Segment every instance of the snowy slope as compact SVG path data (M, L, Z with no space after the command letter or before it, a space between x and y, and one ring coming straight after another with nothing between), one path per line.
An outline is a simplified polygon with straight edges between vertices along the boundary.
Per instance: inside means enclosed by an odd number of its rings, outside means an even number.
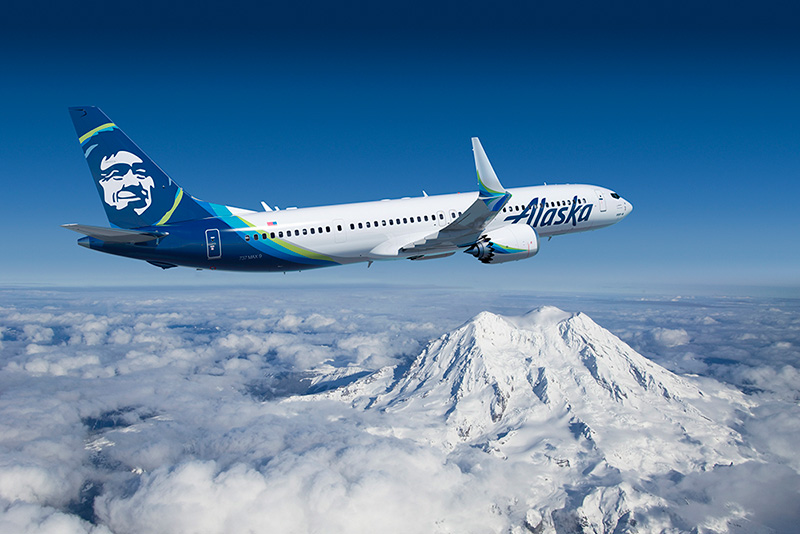
M743 394L713 381L680 377L651 362L582 313L570 314L553 307L542 307L520 317L504 317L484 311L459 328L430 343L401 377L389 367L327 395L383 414L383 424L370 430L438 447L466 469L481 469L469 450L508 464L508 485L527 487L521 507L527 509L522 525L535 532L636 532L637 516L644 531L678 529L687 524L673 512L661 515L652 511L671 508L660 494L660 480L673 485L688 475L726 468L746 461L735 426L737 414L749 410ZM746 524L733 512L719 524Z
M401 380L374 405L392 413L413 412L414 418L431 417L436 422L426 438L442 437L437 421L446 425L445 446L450 447L459 442L474 444L486 443L500 454L510 454L556 438L572 445L561 459L575 461L578 452L598 451L609 464L622 469L632 469L640 473L659 472L667 468L702 469L710 465L740 460L736 450L737 434L725 425L715 421L721 414L711 412L705 391L644 358L584 314L570 315L556 308L544 307L517 318L483 312L458 329L429 344ZM743 398L736 391L716 389L714 395L726 395L728 403L735 398L743 404Z

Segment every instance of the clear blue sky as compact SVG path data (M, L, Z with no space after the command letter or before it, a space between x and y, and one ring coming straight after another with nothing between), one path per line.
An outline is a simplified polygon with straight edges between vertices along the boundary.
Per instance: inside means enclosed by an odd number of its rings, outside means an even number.
M2 227L7 231L0 259L0 285L285 283L417 283L469 285L493 279L507 288L572 290L655 291L666 286L714 292L758 286L800 292L797 203L800 192L800 34L792 7L778 3L748 6L697 2L678 3L668 12L639 5L608 11L588 2L548 8L511 3L499 8L467 2L431 6L303 2L273 9L228 3L224 12L201 2L166 9L151 1L124 9L90 2L80 11L44 4L11 7L0 28L3 115L0 121L0 175L3 185ZM614 228L546 241L535 260L487 267L466 256L435 262L362 265L288 275L203 273L180 269L164 272L141 262L94 253L74 244L78 236L58 227L67 222L107 224L65 108L75 105L98 105L184 188L201 199L256 209L261 199L284 208L475 189L470 137L479 135L503 184L511 187L548 182L593 183L613 188L634 204L634 214Z

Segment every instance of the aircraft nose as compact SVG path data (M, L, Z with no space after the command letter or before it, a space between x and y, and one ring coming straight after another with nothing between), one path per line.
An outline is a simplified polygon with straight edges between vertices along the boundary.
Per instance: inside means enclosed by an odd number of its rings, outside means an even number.
M633 210L633 205L629 201L625 200L626 209L625 214L626 212L626 216L632 212Z

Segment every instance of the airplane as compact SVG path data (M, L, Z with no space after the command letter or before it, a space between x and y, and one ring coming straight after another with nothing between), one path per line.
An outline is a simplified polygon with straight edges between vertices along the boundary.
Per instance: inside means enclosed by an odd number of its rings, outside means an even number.
M534 257L539 251L541 238L605 228L630 215L633 205L609 188L579 184L543 185L505 189L501 184L478 138L471 138L479 186L476 192L417 197L302 208L275 209L262 202L263 212L202 201L190 195L153 162L131 139L97 107L70 107L69 112L111 227L70 224L62 226L84 235L77 244L93 250L141 260L163 269L180 266L213 270L283 272L298 271L363 262L404 259L415 261L444 258L463 250L485 264L498 264Z

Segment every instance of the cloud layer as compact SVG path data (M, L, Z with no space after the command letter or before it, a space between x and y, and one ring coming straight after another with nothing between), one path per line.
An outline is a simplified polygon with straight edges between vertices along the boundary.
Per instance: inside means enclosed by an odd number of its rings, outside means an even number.
M441 450L395 433L387 414L303 394L344 385L390 365L400 374L426 343L485 309L515 315L545 303L586 313L648 357L678 374L696 374L738 387L755 404L750 414L741 414L739 430L754 462L701 476L655 479L647 483L658 490L631 487L626 498L648 500L653 493L651 527L674 512L708 531L716 531L714 515L730 503L740 507L744 530L781 529L800 517L797 505L800 464L793 449L799 438L800 317L794 301L706 299L628 300L508 295L489 306L476 295L437 290L317 289L282 290L172 291L4 291L0 315L0 525L3 532L223 532L255 530L281 532L479 532L507 530L538 522L535 496L543 495L572 508L566 488L539 483L534 466L509 465L477 449ZM764 487L784 489L777 502L756 498Z

